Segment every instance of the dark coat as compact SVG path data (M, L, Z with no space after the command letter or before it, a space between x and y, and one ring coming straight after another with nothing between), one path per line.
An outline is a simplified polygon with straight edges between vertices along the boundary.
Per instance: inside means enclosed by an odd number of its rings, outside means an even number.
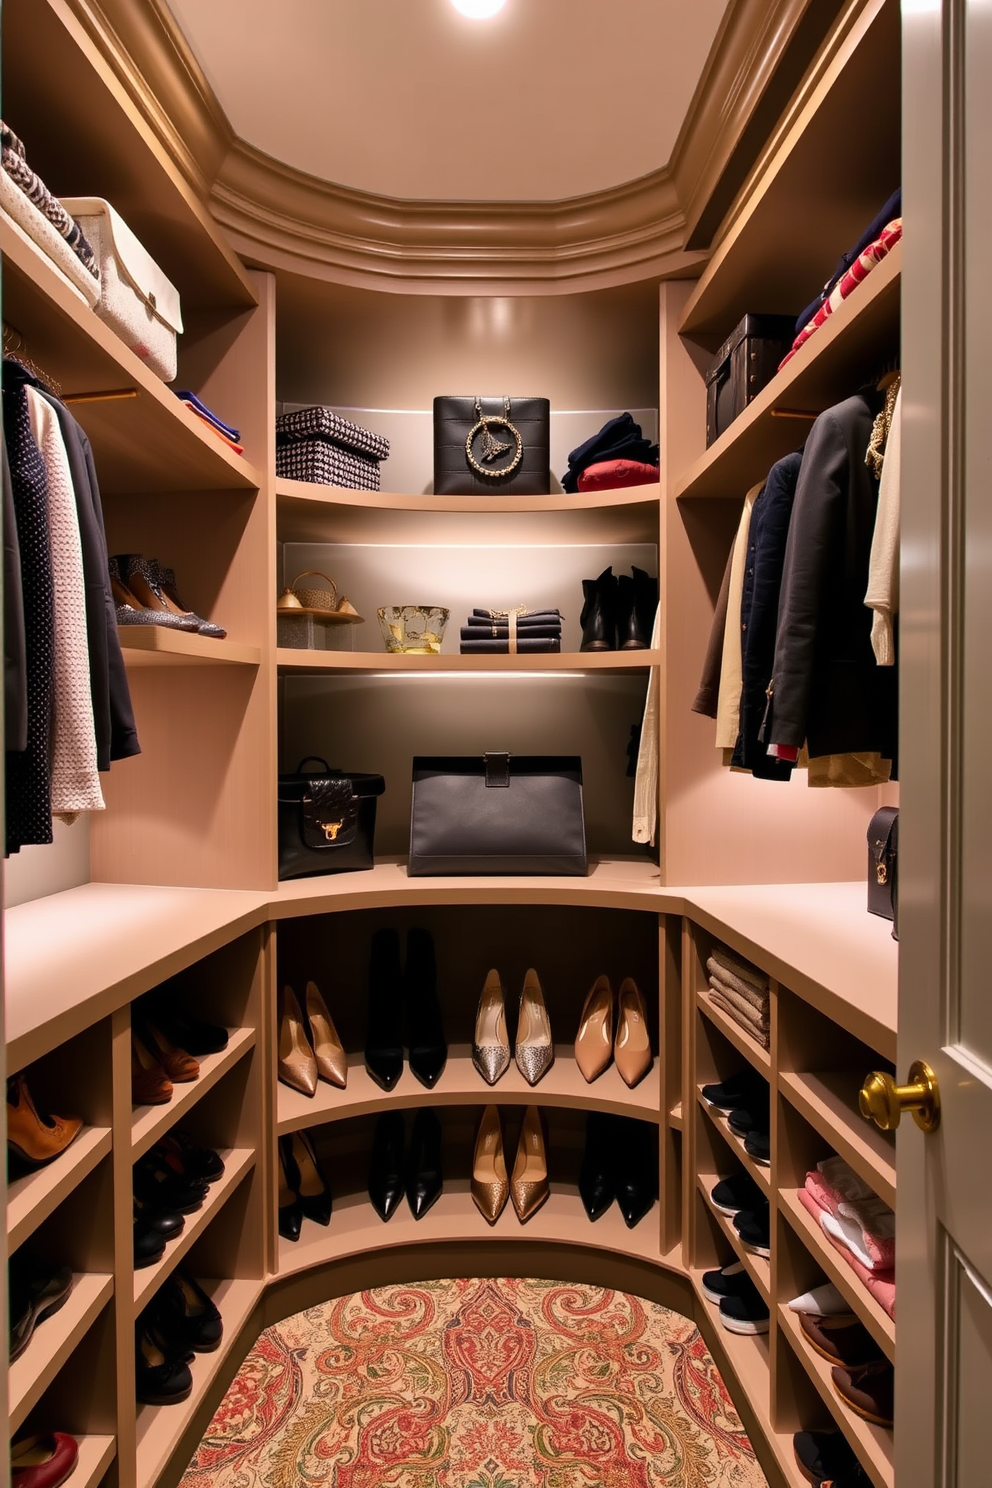
M883 400L872 391L855 395L818 416L805 446L786 547L772 679L773 690L764 742L798 747L807 742L810 756L874 751L894 760L897 742L897 681L894 668L877 666L870 640L872 616L865 603L879 483L864 462L873 422Z
M692 706L692 711L714 719L717 717L719 690L722 671L722 657L729 598L729 590L734 548L732 544L727 560L715 609L698 691Z
M788 780L792 773L792 764L769 756L759 737L767 701L766 695L774 664L779 601L790 522L803 457L801 451L788 454L773 466L751 512L741 611L742 639L742 687L740 711L740 730L732 764L749 770L758 778Z

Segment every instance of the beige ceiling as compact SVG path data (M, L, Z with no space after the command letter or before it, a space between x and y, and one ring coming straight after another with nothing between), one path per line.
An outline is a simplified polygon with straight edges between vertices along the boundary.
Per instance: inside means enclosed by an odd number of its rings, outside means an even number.
M582 195L627 182L667 164L728 0L506 0L505 10L488 22L467 20L441 0L167 0L236 133L259 150L322 179L384 196L420 200L547 201Z

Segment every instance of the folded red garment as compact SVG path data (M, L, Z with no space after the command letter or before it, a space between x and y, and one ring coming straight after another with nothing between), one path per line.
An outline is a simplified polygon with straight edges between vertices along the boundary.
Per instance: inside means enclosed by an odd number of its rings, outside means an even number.
M799 1189L798 1194L799 1200L815 1220L823 1236L846 1262L886 1313L894 1320L895 1314L895 1272L871 1272L854 1257L848 1248L824 1231L820 1222L820 1215L825 1212L805 1189Z
M578 476L578 491L592 491L655 483L660 479L660 467L624 459L593 463Z

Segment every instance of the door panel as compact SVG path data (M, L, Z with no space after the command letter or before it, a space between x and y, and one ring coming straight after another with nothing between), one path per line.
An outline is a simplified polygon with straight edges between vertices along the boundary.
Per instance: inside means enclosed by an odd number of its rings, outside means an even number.
M957 1488L978 1488L989 1479L989 1406L992 1399L992 1295L956 1247L948 1239L948 1379L952 1385L947 1416L948 1428L945 1440L945 1482Z

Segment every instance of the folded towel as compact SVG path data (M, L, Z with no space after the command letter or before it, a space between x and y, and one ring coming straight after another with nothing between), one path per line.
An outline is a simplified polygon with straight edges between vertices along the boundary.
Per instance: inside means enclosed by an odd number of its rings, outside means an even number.
M804 1188L798 1191L798 1199L820 1226L829 1242L848 1265L890 1318L895 1318L895 1271L873 1272L860 1263L847 1246L831 1235L822 1225L822 1217L826 1212Z
M767 1049L770 1043L770 1037L768 1033L744 1017L719 991L713 990L709 994L713 1003L724 1011L751 1037L760 1045Z
M740 958L723 945L713 945L710 958L715 960L723 971L729 972L758 990L767 993L769 988L769 979L767 975Z
M716 980L721 986L722 990L730 989L743 997L760 1012L767 1015L770 1004L770 995L767 987L762 991L756 990L752 984L745 981L720 965L716 958L711 956L707 962L707 969L712 980Z
M873 1269L888 1269L895 1265L895 1216L892 1210L851 1168L841 1157L835 1157L819 1162L817 1175L826 1192L825 1206L839 1219L857 1225L861 1235L861 1245L870 1257Z
M476 640L461 640L460 650L462 654L510 654L509 640L489 637ZM560 639L550 638L518 638L516 645L518 654L551 653L559 653L561 649Z
M763 1030L769 1029L770 1015L768 1006L758 1006L720 978L710 975L710 988L719 993L736 1008L752 1023Z

